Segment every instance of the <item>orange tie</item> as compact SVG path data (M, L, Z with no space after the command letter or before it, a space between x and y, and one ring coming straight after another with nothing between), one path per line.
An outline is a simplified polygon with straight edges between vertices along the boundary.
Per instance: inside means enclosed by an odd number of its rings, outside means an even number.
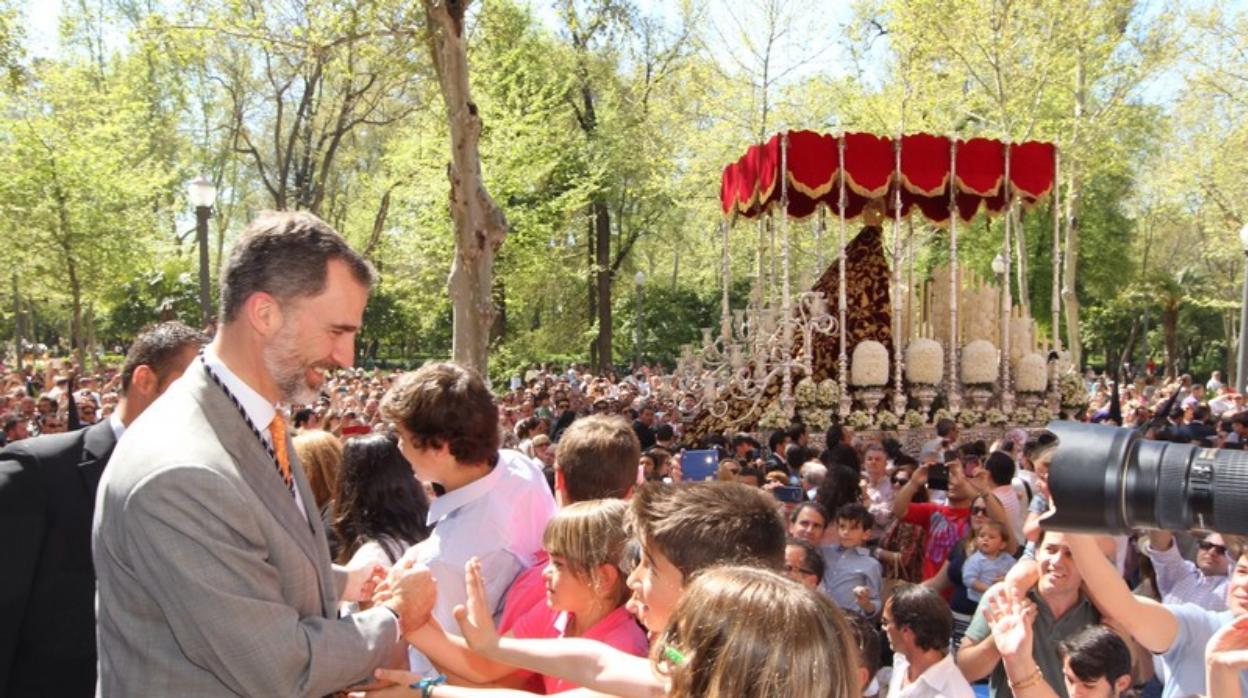
M286 440L286 428L281 413L277 412L270 424L269 429L273 443L273 447L281 476L287 487L294 491L293 482Z

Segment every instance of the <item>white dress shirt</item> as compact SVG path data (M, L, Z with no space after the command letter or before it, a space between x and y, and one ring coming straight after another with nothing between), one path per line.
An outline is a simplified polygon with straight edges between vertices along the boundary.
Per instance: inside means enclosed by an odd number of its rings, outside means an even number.
M472 557L480 558L488 605L498 615L506 591L519 573L533 565L540 550L546 525L555 513L555 502L541 470L522 454L512 450L501 450L497 464L486 476L431 501L427 519L433 530L429 538L414 546L416 561L430 568L437 582L437 599L432 613L444 627L454 633L458 626L451 612L457 604L466 604L465 565ZM409 649L412 671L422 675L433 670L428 659L414 649Z
M927 669L913 683L907 683L908 663L905 657L900 653L896 653L888 691L889 698L973 698L974 691L956 665L952 655L948 654L941 660Z
M278 406L268 401L239 377L216 355L210 345L203 352L202 359L238 401L249 419L260 432L267 446L272 447L272 436L269 428L278 410ZM308 516L297 487L293 488L294 502L301 516L307 521ZM282 477L274 464L272 470L274 477ZM293 452L293 446L288 451ZM297 467L293 462L291 467Z

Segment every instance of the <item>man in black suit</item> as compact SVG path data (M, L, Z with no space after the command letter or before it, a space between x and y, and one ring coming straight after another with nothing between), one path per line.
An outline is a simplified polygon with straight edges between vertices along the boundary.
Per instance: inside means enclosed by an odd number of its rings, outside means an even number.
M142 332L130 348L121 375L121 397L113 415L85 429L23 440L0 450L0 586L0 696L94 696L96 683L95 580L90 541L96 488L113 448L124 429L179 377L209 338L185 325L171 321Z

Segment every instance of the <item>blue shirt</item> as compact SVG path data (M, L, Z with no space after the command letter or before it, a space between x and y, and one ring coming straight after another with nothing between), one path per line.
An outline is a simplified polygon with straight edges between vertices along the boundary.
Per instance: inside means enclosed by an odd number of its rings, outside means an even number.
M962 568L962 581L965 586L968 599L978 602L983 594L972 587L972 582L979 582L989 585L1004 577L1015 563L1015 558L1005 553L998 554L996 558L989 558L982 553L977 551L967 559Z
M821 548L825 561L825 574L820 588L841 608L863 614L852 589L861 586L868 588L870 601L877 614L881 608L880 598L882 583L881 564L863 547L847 548L840 545L832 545Z
M1170 647L1160 655L1167 675L1161 698L1180 698L1192 695L1202 695L1206 693L1205 674L1205 649L1209 640L1216 631L1233 620L1234 616L1230 611L1210 611L1190 603L1168 606L1178 622L1178 632ZM1248 681L1241 671L1241 690L1248 696Z
M539 467L518 451L502 450L497 463L486 476L436 498L430 504L427 523L434 528L429 538L415 546L406 554L432 569L437 585L437 599L432 614L446 628L458 628L452 613L454 606L467 602L464 567L471 557L480 558L488 605L496 614L501 607L503 595L519 573L534 563L540 550L546 525L555 513L554 499ZM432 664L414 648L408 648L412 671L422 675L432 670Z

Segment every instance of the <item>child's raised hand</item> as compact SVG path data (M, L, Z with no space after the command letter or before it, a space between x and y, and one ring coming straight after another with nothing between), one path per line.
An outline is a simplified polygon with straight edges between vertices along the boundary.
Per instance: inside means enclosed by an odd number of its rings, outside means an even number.
M465 566L466 579L467 605L457 605L452 612L460 627L461 633L471 649L487 656L498 647L499 636L486 600L486 592L479 559L474 557Z

